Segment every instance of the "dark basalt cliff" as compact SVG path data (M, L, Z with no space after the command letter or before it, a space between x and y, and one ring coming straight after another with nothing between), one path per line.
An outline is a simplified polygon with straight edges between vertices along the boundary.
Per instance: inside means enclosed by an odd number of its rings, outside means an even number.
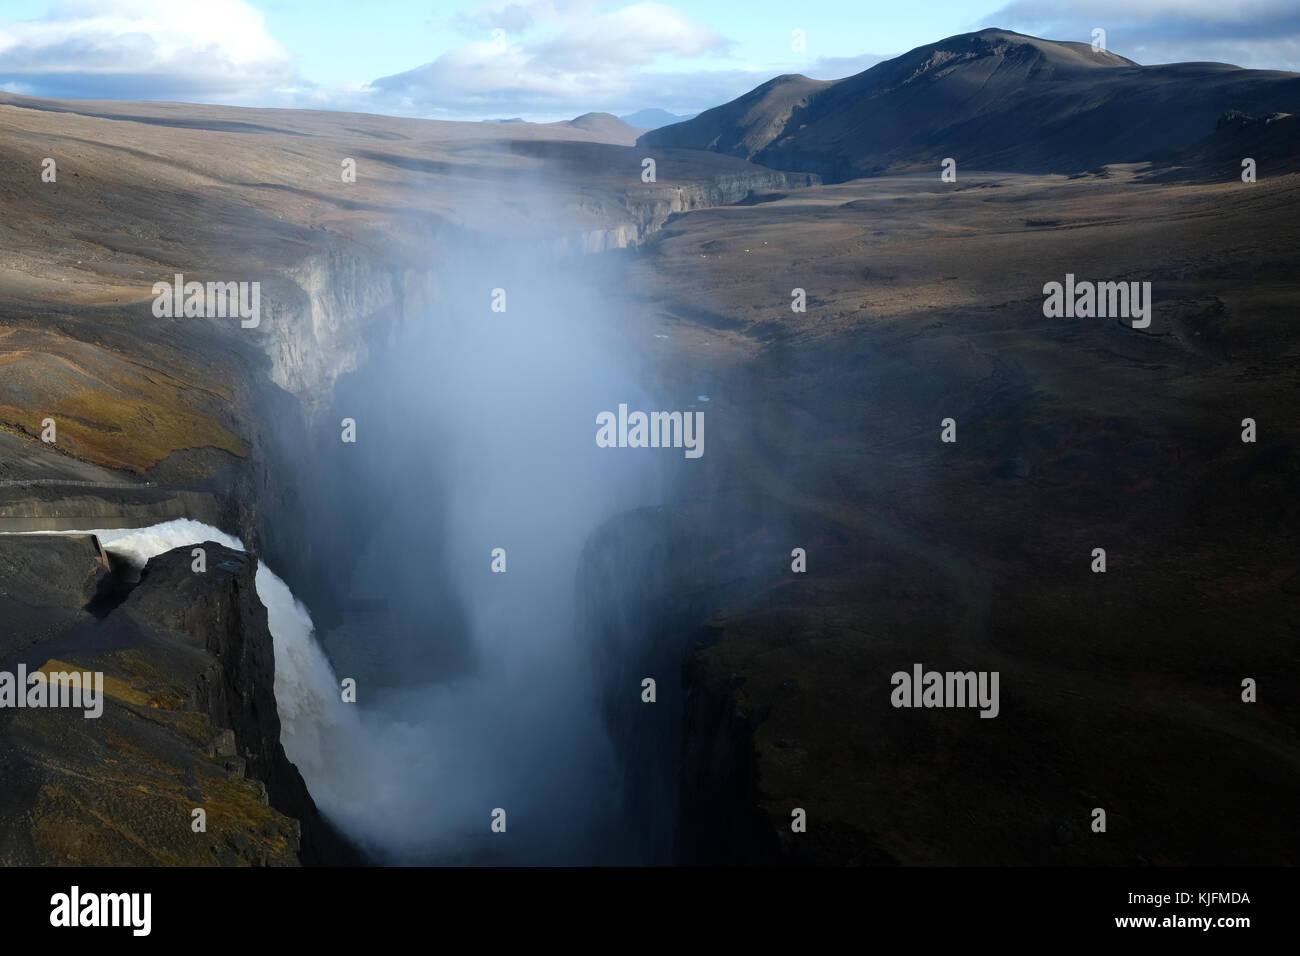
M274 651L265 611L255 591L256 558L211 542L205 544L207 571L192 571L191 547L177 549L151 559L133 588L113 573L94 536L0 536L0 614L6 623L0 641L0 670L103 672L103 715L88 718L83 708L0 709L0 861L7 864L142 865L285 865L360 862L356 855L319 814L299 773L283 750L274 693ZM206 831L193 831L193 810L205 810Z

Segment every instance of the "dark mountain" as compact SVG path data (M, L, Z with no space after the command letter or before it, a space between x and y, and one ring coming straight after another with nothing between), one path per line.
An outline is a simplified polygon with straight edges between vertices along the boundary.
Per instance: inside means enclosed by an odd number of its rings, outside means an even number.
M675 114L659 108L647 108L618 117L632 127L650 130L692 119L696 114L681 115Z
M1300 115L1283 113L1254 116L1233 109L1221 117L1212 133L1193 146L1154 154L1151 158L1153 166L1142 178L1148 181L1165 182L1182 180L1229 181L1241 176L1243 159L1255 159L1257 178L1300 172Z
M598 134L601 140L629 146L635 142L636 129L612 114L601 112L589 112L569 120L550 125L563 126L588 132Z
M841 181L900 167L939 164L945 156L957 159L958 168L1073 173L1108 163L1133 162L1195 146L1215 131L1218 119L1231 110L1258 117L1280 112L1300 112L1300 73L1243 69L1213 62L1143 66L1113 53L1094 51L1089 44L1049 41L995 28L929 44L840 81L815 81L799 75L780 76L733 101L700 114L695 119L643 134L637 144L649 148L684 147L725 152L774 168L819 173L826 181Z

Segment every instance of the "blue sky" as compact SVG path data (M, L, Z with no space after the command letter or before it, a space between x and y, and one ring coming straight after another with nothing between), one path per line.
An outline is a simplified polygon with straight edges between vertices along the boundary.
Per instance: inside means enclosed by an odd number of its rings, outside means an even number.
M626 113L653 106L680 113L694 112L733 98L776 74L797 72L823 79L851 75L886 57L955 34L995 25L1053 39L1090 41L1094 26L1106 29L1109 49L1143 63L1215 59L1253 68L1300 70L1300 2L1289 0L932 0L911 3L834 0L799 4L773 0L449 0L0 0L0 89L34 96L160 100L348 110L452 119L507 117L553 120L592 110ZM803 30L805 50L794 50L794 30Z

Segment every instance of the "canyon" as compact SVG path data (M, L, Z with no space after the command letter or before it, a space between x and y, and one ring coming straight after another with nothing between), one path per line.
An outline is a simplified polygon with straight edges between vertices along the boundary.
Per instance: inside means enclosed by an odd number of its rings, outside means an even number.
M1068 170L961 161L956 183L923 166L944 140L863 166L803 145L821 129L769 139L832 92L801 78L755 91L776 117L727 129L725 151L678 139L721 122L715 111L642 137L611 118L563 124L459 124L301 111L0 98L0 532L100 531L192 519L241 541L199 543L237 570L191 574L187 547L158 551L135 576L109 544L71 535L1 535L5 658L42 654L115 676L102 722L17 726L0 713L0 760L24 782L0 805L5 859L17 862L425 863L1078 864L1294 862L1300 777L1296 703L1272 692L1245 706L1239 681L1295 687L1297 410L1296 269L1300 189L1282 133L1234 123L1185 136L1179 162L1144 161L1095 141ZM340 744L298 767L280 742L335 723L267 691L290 664L274 647L272 612L297 601L333 681L355 680L353 723L379 764ZM910 98L1011 65L1133 80L1133 64L973 34L956 58L924 53L891 67ZM1161 306L1152 329L1044 317L1044 282L1074 274L1152 284ZM1002 675L998 719L890 704L890 674L911 660ZM621 406L709 417L709 453L696 458L598 446L595 416ZM260 282L260 323L154 315L152 282L180 272L188 279ZM194 789L230 808L225 829L195 843L183 807ZM1222 162L1241 142L1269 146L1253 184ZM1086 814L1109 806L1112 832L1091 840ZM73 839L112 818L118 837L106 845ZM288 586L275 602L254 577L265 566ZM1259 442L1240 441L1243 416L1260 420ZM1106 575L1087 570L1097 545L1111 557ZM58 182L41 180L43 156L58 158ZM496 807L509 812L507 836L489 829ZM59 422L54 446L39 440L44 418ZM640 180L646 153L656 158L657 183ZM958 442L940 441L943 420L958 422ZM806 290L806 312L791 311L791 288Z
M634 248L675 215L768 188L791 188L816 181L724 159L665 156L657 184L642 184L630 148L589 140L587 130L508 129L510 139L476 125L363 121L391 154L339 142L340 127L358 119L289 113L281 130L232 119L237 112L198 108L199 121L168 106L77 107L12 98L6 102L3 164L23 193L6 197L29 218L22 254L44 260L9 259L0 327L5 343L0 518L0 549L31 549L40 538L11 533L137 527L184 518L224 529L281 572L309 607L337 670L360 682L362 704L378 707L412 687L465 678L480 666L446 545L408 579L396 570L401 550L444 538L446 516L428 505L430 490L455 481L417 438L422 427L472 429L482 418L481 403L444 396L446 413L416 420L384 383L419 381L411 356L438 353L430 316L488 314L488 291L500 283L517 290L507 320L530 322L530 293L545 286L574 306L591 286L589 257L604 250ZM467 850L427 848L417 836L339 835L310 802L281 789L270 793L270 807L299 821L304 835L280 855L315 863L353 859L423 861ZM199 283L210 275L261 285L261 322L223 321L220 316L158 314L155 279L174 274ZM159 579L162 553L134 576L108 545L109 576L96 587L110 596L64 606L82 635L112 629L122 592L137 600ZM307 161L294 151L282 154L289 170L277 178L266 157L311 138L321 169L343 151L361 156L356 183L288 189ZM60 157L61 183L18 175L23 139L78 142L75 161ZM573 329L540 312L521 341L542 355L549 337L564 345L606 335L597 328ZM132 207L109 222L57 191L72 177L73 187ZM450 280L476 271L485 260L501 265L476 302ZM337 423L345 413L361 420L357 455L340 458ZM461 189L477 190L485 167L498 166L491 191L438 208ZM512 548L511 581L534 546L554 550L556 535ZM31 234L73 215L57 243L32 244ZM487 361L486 343L465 339L458 355L466 363ZM33 430L45 416L59 421L58 441L44 444ZM391 475L424 475L420 488L383 490ZM45 625L10 618L15 641ZM420 134L402 154L389 127ZM580 375L594 345L575 348L573 372ZM251 215L271 231L257 239L241 225ZM206 625L186 611L188 633L202 637ZM429 160L431 132L447 157L447 162ZM267 643L267 630L248 625L248 640ZM588 316L617 315L621 308L588 306ZM214 625L231 613L213 598ZM590 421L591 412L574 408L570 423ZM374 599L388 585L407 597ZM355 583L362 564L369 565L370 584ZM260 137L255 151L239 147L250 134ZM199 698L181 695L186 710L200 707ZM554 436L554 422L542 422L537 432ZM607 172L627 165L625 182Z

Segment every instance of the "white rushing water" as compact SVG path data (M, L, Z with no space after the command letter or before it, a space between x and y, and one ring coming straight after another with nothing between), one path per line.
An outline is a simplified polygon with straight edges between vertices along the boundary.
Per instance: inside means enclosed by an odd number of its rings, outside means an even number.
M259 561L255 582L259 599L266 608L275 655L275 692L285 753L298 767L319 810L382 863L426 862L431 859L492 859L465 845L487 832L490 807L521 805L529 794L551 794L545 806L575 806L563 788L562 761L534 756L537 733L569 737L589 731L561 714L521 725L510 718L510 705L546 694L551 681L537 679L541 660L555 656L558 648L538 646L527 664L495 669L491 678L470 678L441 685L415 685L380 693L362 686L358 694L368 694L368 706L342 702L340 681L316 639L311 615L271 569ZM243 551L242 541L208 524L181 518L141 529L96 529L31 533L95 534L106 551L140 569L158 554L211 541ZM542 839L564 840L566 824L578 826L583 815L571 812L546 820ZM502 779L502 764L516 768L521 780ZM596 795L585 795L580 804L589 811ZM584 752L570 759L588 759Z
M392 751L378 752L373 743L376 733L399 734L400 728L363 727L365 720L355 705L342 702L341 685L314 637L314 627L307 609L295 599L287 584L259 560L255 581L258 597L266 609L275 657L275 695L281 723L281 740L289 758L297 765L318 808L345 830L370 845L374 837L372 822L387 811L402 812L401 795L387 788L401 770ZM105 550L141 569L150 558L176 548L212 541L243 552L243 542L208 524L181 518L141 529L89 530L60 533L97 535Z

